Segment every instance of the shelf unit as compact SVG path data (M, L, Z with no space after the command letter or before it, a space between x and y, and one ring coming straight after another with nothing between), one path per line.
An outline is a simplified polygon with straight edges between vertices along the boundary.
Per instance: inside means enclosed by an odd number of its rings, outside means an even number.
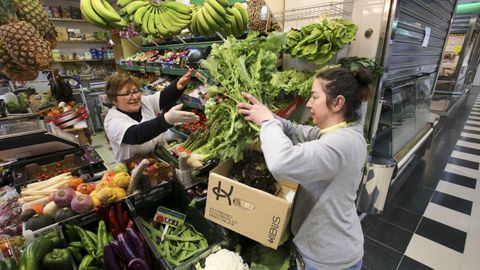
M82 60L64 60L54 61L54 63L61 63L78 62L100 62L102 61L107 62L111 62L116 60L114 59L84 59Z
M274 12L273 15L274 19L279 22L286 22L300 20L304 20L318 17L335 18L340 18L350 16L351 12L347 11L344 6L347 3L341 2L331 2L327 3L324 3L306 6L299 8L288 9L280 12Z
M107 40L66 40L60 41L60 40L57 42L62 43L106 43L109 41Z
M211 46L213 44L219 44L223 43L222 39L217 41L196 42L188 43L182 43L170 44L155 46L146 46L139 49L141 51L157 50L170 49L180 49L193 47L198 48L207 48Z
M152 66L139 66L120 64L119 67L124 70L129 71L134 71L144 73L155 73L158 75L162 74L180 76L184 75L188 70L189 69L173 68L164 68ZM200 70L202 71L195 70L192 74L192 76L196 76L196 72L209 77L209 72L205 70Z

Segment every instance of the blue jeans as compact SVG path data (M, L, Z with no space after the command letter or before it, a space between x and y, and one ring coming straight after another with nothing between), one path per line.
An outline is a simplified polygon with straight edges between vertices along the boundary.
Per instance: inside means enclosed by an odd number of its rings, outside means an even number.
M363 260L362 259L354 265L347 269L345 270L361 270ZM313 265L309 264L306 260L305 262L304 260L305 266L304 270L316 270L316 269Z

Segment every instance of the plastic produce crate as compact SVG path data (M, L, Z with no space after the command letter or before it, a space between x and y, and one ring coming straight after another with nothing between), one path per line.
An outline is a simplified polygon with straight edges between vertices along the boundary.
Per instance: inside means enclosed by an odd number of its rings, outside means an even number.
M127 201L127 205L136 224L154 255L154 256L160 263L160 269L169 270L176 269L192 269L195 263L210 254L220 246L224 244L226 240L224 236L220 234L221 230L214 224L205 219L200 211L194 207L189 206L190 199L187 196L186 192L181 184L176 181L155 188L148 192L141 193L131 197ZM207 239L209 247L204 250L199 252L191 258L180 265L176 267L169 264L159 253L143 226L138 226L140 223L139 219L142 218L147 221L152 220L157 210L158 206L162 206L187 214L186 223L190 224Z

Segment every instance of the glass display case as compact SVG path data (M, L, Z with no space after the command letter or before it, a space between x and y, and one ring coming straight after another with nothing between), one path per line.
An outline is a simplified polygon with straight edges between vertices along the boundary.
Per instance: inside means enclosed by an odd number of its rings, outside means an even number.
M44 121L36 114L21 114L23 115L12 116L14 115L7 116L9 117L0 118L0 140L12 137L25 135L37 133L42 133L47 131L46 125Z
M432 121L429 109L432 96L432 88L436 77L436 73L426 73L408 80L399 81L394 83L385 89L381 113L373 149L377 156L390 157L396 156L404 147Z

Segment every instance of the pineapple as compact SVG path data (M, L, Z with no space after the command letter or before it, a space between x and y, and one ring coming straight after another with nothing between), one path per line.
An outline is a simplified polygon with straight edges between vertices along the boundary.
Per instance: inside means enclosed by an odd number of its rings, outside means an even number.
M10 80L17 81L26 81L33 80L38 76L38 71L34 70L26 70L20 67L16 64L8 53L6 49L0 41L0 72L4 73Z
M56 47L57 41L56 42L57 34L53 25L49 19L47 13L43 8L42 4L40 0L13 0L13 3L16 9L16 12L19 20L22 20L34 25L39 32L42 37L49 42L52 49Z
M33 70L44 69L51 65L52 59L50 52L50 46L48 42L41 37L39 33L33 25L27 22L18 20L15 14L11 0L0 0L0 39L9 54L18 66L26 70Z

